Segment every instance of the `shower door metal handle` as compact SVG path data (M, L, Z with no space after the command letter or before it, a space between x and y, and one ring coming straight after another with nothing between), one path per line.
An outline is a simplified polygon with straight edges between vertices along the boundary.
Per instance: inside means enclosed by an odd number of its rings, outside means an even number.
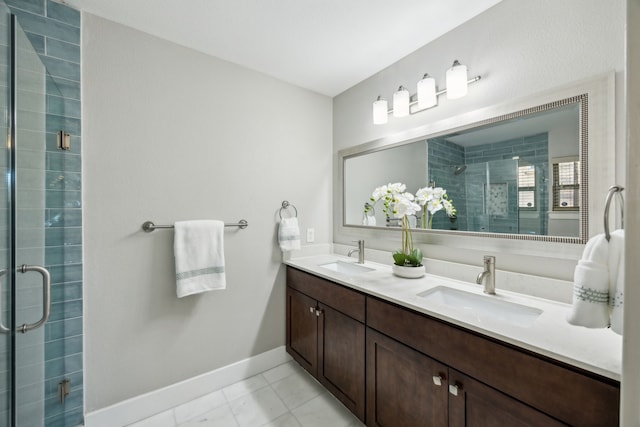
M4 325L2 316L1 311L1 305L0 307L0 333L7 334L10 332L10 329L8 328ZM2 278L7 272L7 269L3 269L1 270L0 271L0 283Z
M26 323L17 329L17 332L25 333L31 330L36 329L46 323L50 316L51 302L50 290L51 286L50 274L46 268L39 266L31 266L24 264L16 270L21 273L26 273L32 271L40 273L43 280L43 314L41 319L37 322L28 324Z

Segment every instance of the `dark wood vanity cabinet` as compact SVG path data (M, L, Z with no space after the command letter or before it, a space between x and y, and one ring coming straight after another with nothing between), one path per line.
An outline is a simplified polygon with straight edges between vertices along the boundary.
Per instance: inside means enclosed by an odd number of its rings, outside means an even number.
M448 427L448 394L447 387L448 367L386 336L368 328L367 333L367 393L367 425L378 427L421 427L425 426L440 427Z
M376 369L389 367L376 366L380 350L372 347L385 335L397 341L395 348L405 347L399 354L413 354L415 360L419 355L446 365L446 380L439 380L448 387L448 426L466 426L591 426L596 427L617 426L619 418L619 382L605 378L449 324L431 317L372 297L367 297L367 404L368 422L380 418L379 401L370 395L380 392L374 377ZM427 384L434 372L445 372L441 366L426 373L420 381L433 390L432 384ZM427 416L423 425L431 425ZM387 355L385 360L394 361L393 357ZM384 402L387 407L395 404L391 402ZM404 360L395 363L406 365Z
M292 268L287 268L286 343L287 352L357 416L364 421L365 410L365 295Z
M444 426L460 427L523 426L535 427L572 426L618 426L620 386L618 382L436 319L427 315L369 296L292 268L287 267L287 351L363 421L366 395L366 425L379 427ZM365 359L366 363L366 393L365 388Z
M369 328L367 334L367 426L392 427L398 426L415 427L429 426L438 427L474 427L507 426L552 427L565 425L544 414L469 377L411 348Z

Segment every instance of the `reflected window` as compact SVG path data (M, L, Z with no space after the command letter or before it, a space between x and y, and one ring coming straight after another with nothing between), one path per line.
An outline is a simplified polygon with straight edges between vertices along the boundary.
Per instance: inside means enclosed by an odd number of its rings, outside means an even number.
M554 159L553 164L553 211L577 211L579 208L579 190L580 162L574 158L567 158L563 159Z
M534 165L518 166L518 206L520 210L536 210L536 173Z

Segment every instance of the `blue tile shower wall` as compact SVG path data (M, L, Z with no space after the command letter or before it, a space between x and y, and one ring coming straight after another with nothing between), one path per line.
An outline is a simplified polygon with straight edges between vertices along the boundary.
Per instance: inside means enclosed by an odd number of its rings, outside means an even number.
M547 216L549 195L548 190L549 171L548 150L548 133L543 133L520 138L469 147L463 147L439 137L428 140L429 154L429 177L437 186L445 188L452 199L458 212L458 220L451 224L446 215L437 213L433 222L433 229L445 229L458 228L463 230L511 233L525 233L530 231L521 228L517 207L517 178L515 174L516 163L509 161L515 156L519 157L521 164L530 164L536 167L538 214L538 225L532 228L535 233L546 234L548 225ZM483 198L487 164L491 164L492 181L507 183L508 187L509 206L514 208L505 215L485 215ZM468 165L467 170L463 174L455 175L455 168L460 165ZM465 199L467 203L455 203Z
M45 427L73 427L83 424L83 375L82 352L83 331L82 312L82 238L81 181L81 100L80 71L81 67L80 32L80 11L50 0L5 0L19 22L47 69L46 161L45 262L52 275L52 307L50 319L45 328ZM71 151L57 151L56 133L59 129L71 133ZM64 379L71 380L71 393L62 406L58 399L58 383Z
M445 140L444 138L433 138L428 141L428 160L429 180L435 182L436 186L444 188L457 211L457 219L452 222L444 212L438 212L433 216L432 229L456 229L467 230L467 211L466 206L462 201L466 200L465 174L454 175L457 167L465 164L465 157L464 148L458 145Z

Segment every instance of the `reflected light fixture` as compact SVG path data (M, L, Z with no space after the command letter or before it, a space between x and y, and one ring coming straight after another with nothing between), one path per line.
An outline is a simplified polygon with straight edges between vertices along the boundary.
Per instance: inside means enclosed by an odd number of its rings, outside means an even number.
M482 79L479 75L468 80L466 66L455 60L451 68L446 71L446 88L439 91L437 90L436 83L434 78L425 73L422 78L417 84L417 93L412 96L405 87L401 85L393 95L393 108L389 110L387 101L379 95L373 105L373 120L374 124L384 124L388 122L388 115L392 113L394 117L404 117L415 114L438 105L438 95L447 94L447 99L457 99L463 97L467 94L468 85Z

